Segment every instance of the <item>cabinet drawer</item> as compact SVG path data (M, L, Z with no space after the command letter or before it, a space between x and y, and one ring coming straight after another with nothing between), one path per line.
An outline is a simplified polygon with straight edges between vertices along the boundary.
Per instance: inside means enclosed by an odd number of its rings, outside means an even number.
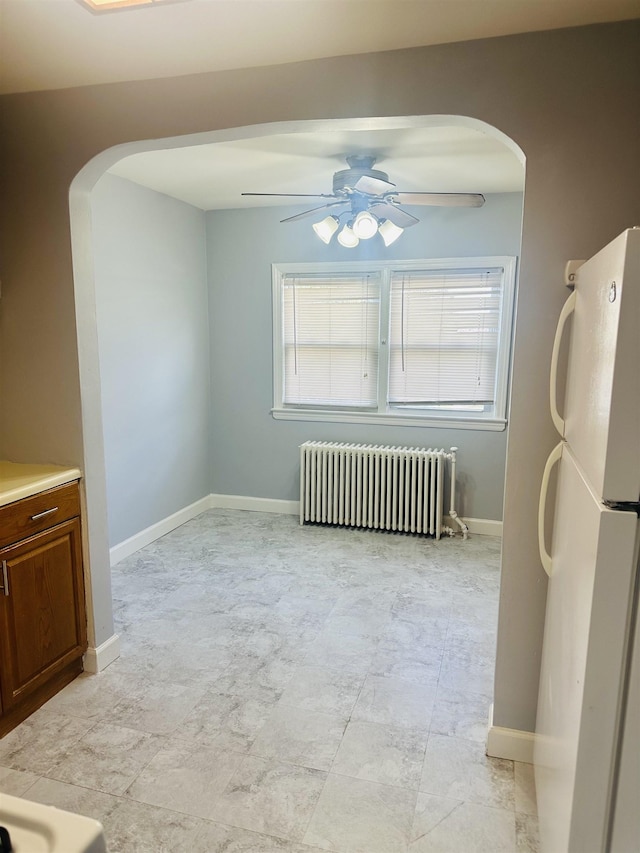
M80 515L80 505L78 483L74 482L69 484L45 491L12 503L0 508L0 547L19 541L69 519Z

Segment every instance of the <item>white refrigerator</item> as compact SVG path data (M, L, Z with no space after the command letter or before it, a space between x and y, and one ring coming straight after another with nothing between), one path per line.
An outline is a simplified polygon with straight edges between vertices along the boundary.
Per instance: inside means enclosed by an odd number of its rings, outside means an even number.
M577 270L574 289L561 314L552 357L551 414L561 438L545 467L539 507L539 538L542 565L549 575L534 755L540 829L541 853L640 853L640 630L638 622L640 507L640 228L628 229ZM559 407L555 397L558 365L564 332L570 335L564 403ZM545 537L546 499L550 479L557 484L552 530ZM550 474L557 465L557 479Z

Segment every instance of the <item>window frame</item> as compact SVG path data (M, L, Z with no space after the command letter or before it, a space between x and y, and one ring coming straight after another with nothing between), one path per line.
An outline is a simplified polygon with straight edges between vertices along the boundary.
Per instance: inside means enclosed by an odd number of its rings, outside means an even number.
M509 374L516 281L517 258L513 256L484 256L480 257L434 258L405 261L392 260L298 263L272 263L273 361L273 406L270 412L275 419L303 421L357 423L502 431L506 428ZM477 269L502 267L503 271L496 369L495 400L492 412L459 412L428 407L394 407L387 402L389 375L390 294L392 274L434 270ZM379 345L378 403L377 410L367 409L321 408L284 403L283 284L286 275L367 273L380 274Z

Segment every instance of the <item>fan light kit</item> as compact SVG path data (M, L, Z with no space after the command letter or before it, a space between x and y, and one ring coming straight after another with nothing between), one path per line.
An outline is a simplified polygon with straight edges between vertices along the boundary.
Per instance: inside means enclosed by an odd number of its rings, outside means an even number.
M398 239L406 228L416 224L419 220L407 211L401 208L399 204L441 206L480 207L485 203L484 195L477 193L451 193L405 192L397 191L385 172L373 169L376 158L370 155L351 155L346 157L349 168L336 172L333 177L333 194L241 193L245 196L276 197L294 199L324 199L326 203L280 221L286 223L312 216L331 208L343 207L347 209L339 213L331 213L312 225L314 231L323 242L329 244L337 231L337 243L346 248L354 248L362 240L369 240L378 233L387 247Z

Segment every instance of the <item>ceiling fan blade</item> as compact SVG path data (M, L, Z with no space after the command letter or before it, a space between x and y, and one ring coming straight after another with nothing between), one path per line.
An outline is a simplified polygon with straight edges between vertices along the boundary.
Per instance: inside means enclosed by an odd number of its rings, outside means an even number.
M342 206L347 202L343 201L335 201L294 215L279 221L282 223L293 222L314 214L319 211L338 206Z
M270 197L297 198L317 198L338 199L338 196L331 194L325 194L321 193L317 194L305 194L283 193L266 193L244 192L240 194L243 196Z
M393 192L387 193L385 197L395 202L412 205L451 206L474 207L480 207L485 203L485 199L482 194L474 193L450 193Z
M361 193L376 195L381 195L387 192L396 186L396 185L391 182L371 176L363 175L358 180L353 186L353 189Z
M395 205L388 202L383 202L379 203L371 203L370 210L378 217L387 219L395 225L401 228L406 228L416 224L419 220L411 214L403 210Z

